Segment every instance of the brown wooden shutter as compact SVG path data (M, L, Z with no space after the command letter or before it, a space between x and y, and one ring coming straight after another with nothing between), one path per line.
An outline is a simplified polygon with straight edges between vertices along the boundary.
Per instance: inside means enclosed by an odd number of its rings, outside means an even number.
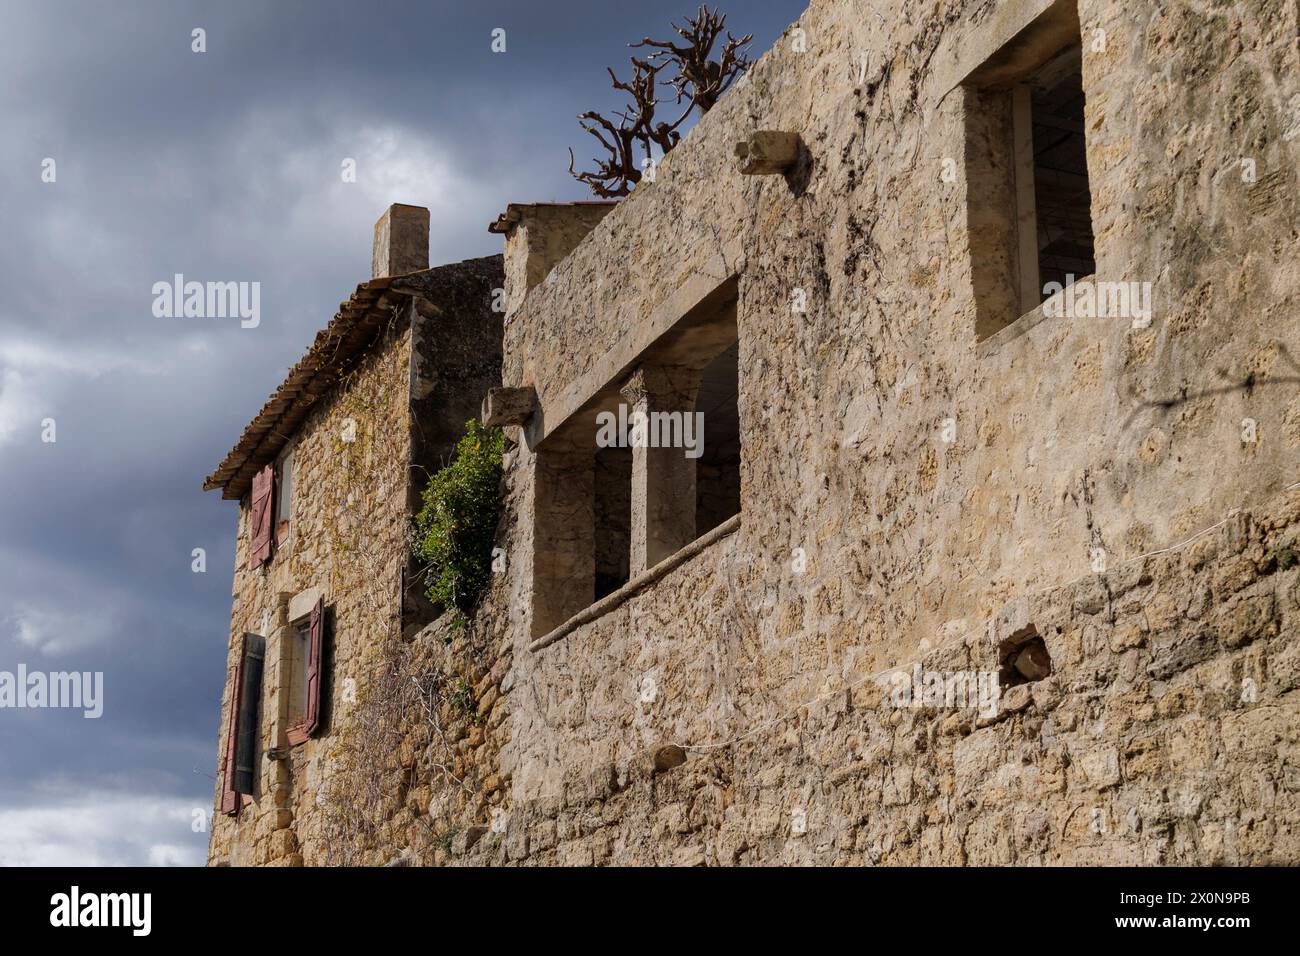
M260 706L262 668L265 651L265 639L257 635L244 634L241 640L231 691L220 808L220 812L231 815L236 814L241 804L240 795L251 793L253 788L253 770L257 749L258 714Z
M325 618L323 600L319 600L311 612L307 666L307 677L306 708L304 732L308 737L314 735L321 723L322 658L323 654Z
M236 751L238 744L238 732L240 705L243 687L246 634L240 641L236 664L229 700L229 707L220 809L223 814L234 814L239 808L239 795L235 788Z
M249 531L250 535L249 568L258 568L271 557L274 535L274 504L275 470L273 464L268 464L254 476L250 496L250 514Z
M265 655L265 638L255 634L245 634L242 678L240 690L233 787L239 794L253 794L257 761L260 753L259 740L259 720L261 700L263 663Z

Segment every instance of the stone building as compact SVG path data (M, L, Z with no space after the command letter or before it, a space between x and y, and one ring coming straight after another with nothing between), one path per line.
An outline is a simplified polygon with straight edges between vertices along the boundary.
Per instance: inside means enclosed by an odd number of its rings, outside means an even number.
M417 629L433 617L408 556L408 526L429 473L443 464L486 391L500 382L501 324L502 262L499 256L428 268L428 209L395 205L376 223L372 279L358 286L204 485L240 502L228 673L223 709L216 819L211 859L238 865L301 861L299 839L321 828L314 799L321 770L337 742L340 704L366 693L375 671L374 657L386 637Z
M1300 222L1300 11L1280 0L1214 5L1108 0L947 0L927 7L817 0L632 194L617 206L512 205L492 229L505 235L501 386L488 392L483 416L507 429L497 575L469 627L453 631L446 617L381 639L359 624L328 678L358 683L332 727L280 760L283 703L261 741L259 788L213 827L212 862L638 864L1294 863L1300 859ZM261 703L284 700L285 639L339 560L321 548L292 556L282 585L274 565L252 570L242 530L233 634L267 637ZM364 523L366 545L391 563L386 577L331 581L336 646L344 643L343 612L406 564L399 525L412 499L401 469L368 473L353 502L389 519ZM275 399L210 483L243 500L281 446L257 444ZM358 527L325 498L294 504L295 520ZM640 413L661 426L668 448L624 438ZM401 336L366 353L358 368L402 363ZM344 408L331 396L299 428L326 432ZM421 296L393 279L383 293L420 315ZM419 417L404 394L391 406L401 434Z

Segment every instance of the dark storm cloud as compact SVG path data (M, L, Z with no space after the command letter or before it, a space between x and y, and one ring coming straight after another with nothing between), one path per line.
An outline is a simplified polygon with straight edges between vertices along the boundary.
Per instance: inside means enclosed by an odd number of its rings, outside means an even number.
M484 226L511 201L584 198L567 174L567 146L590 155L573 116L613 104L603 67L626 64L626 45L694 8L690 0L641 2L179 3L9 1L0 35L0 242L0 664L0 669L104 671L104 716L90 721L74 711L0 711L0 863L201 863L207 838L193 811L210 807L229 615L235 506L199 486L343 297L368 276L370 227L386 204L402 200L432 209L431 256L435 263L500 251ZM154 318L151 287L179 272L198 280L260 281L261 325L241 330L237 320ZM803 10L800 0L729 3L733 28L754 34L758 54ZM506 29L507 53L490 53L490 31ZM191 30L206 29L207 53L191 53ZM194 548L206 549L207 574L190 571ZM343 159L357 160L357 183L341 182ZM40 181L44 158L56 160L57 182ZM42 442L43 420L54 419L56 442Z

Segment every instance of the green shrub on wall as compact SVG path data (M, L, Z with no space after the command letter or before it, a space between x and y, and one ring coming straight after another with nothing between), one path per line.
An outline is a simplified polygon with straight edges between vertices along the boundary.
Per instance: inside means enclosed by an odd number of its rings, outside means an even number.
M433 475L423 495L423 505L416 518L415 554L428 563L428 598L448 609L457 611L462 625L489 583L491 575L493 541L499 513L499 491L505 437L500 429L488 429L471 419L450 464Z

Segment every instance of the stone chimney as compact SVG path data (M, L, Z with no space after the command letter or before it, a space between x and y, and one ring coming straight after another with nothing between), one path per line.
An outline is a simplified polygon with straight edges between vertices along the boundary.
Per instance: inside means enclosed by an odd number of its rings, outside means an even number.
M611 200L566 203L511 204L489 227L489 231L505 236L504 258L507 320L517 311L529 290L544 280L553 268L573 251L582 240L617 203Z
M429 236L430 214L427 208L403 204L392 204L375 223L372 256L372 278L396 276L429 269Z

